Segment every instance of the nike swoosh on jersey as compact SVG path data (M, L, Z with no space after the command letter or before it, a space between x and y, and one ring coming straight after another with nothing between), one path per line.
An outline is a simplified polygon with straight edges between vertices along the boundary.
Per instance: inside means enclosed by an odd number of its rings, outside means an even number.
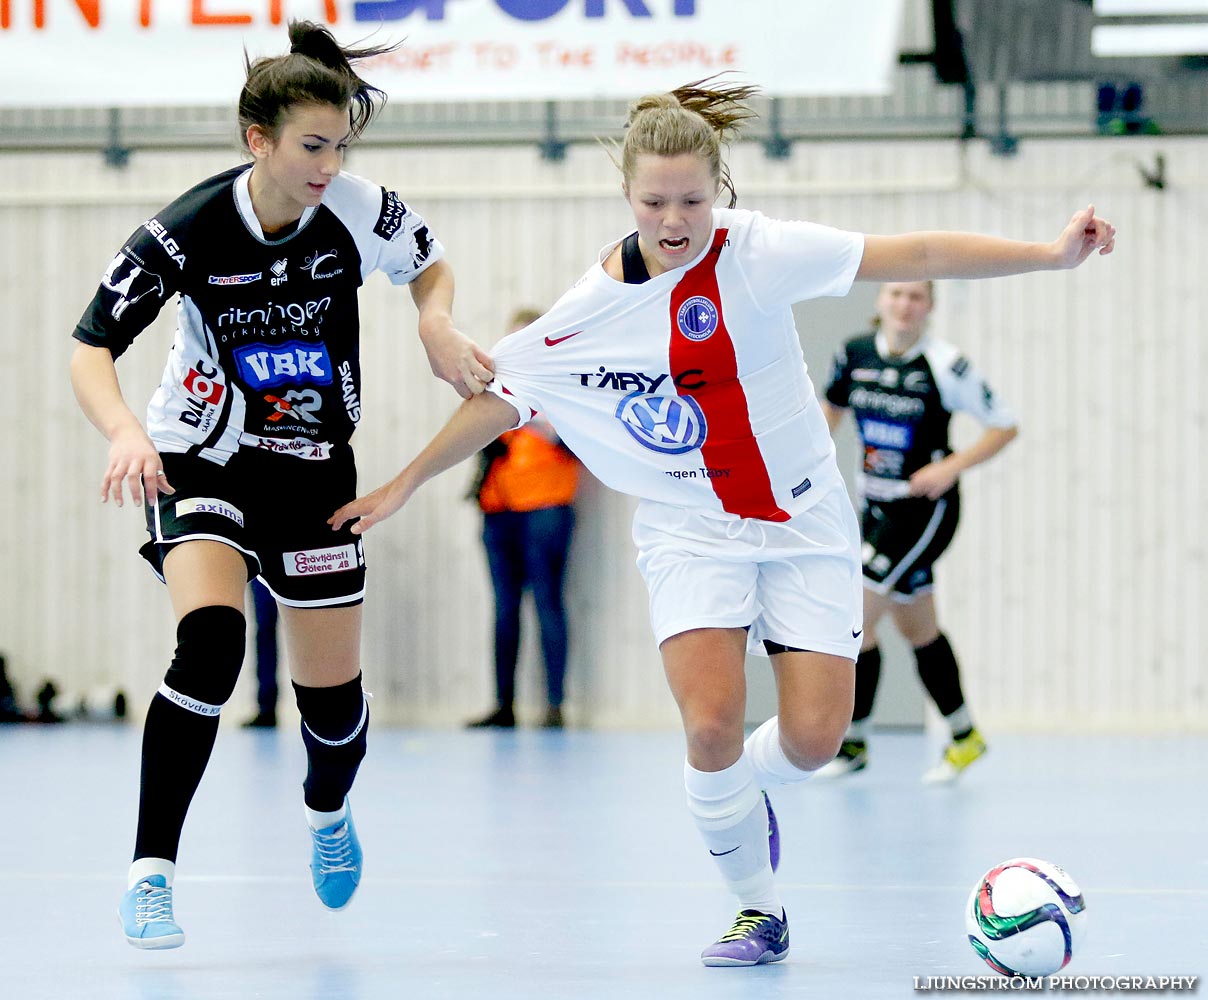
M576 336L584 331L581 330L558 338L553 338L546 336L544 340L546 346L552 347Z
M738 850L741 845L739 845L727 851L719 852L715 852L710 849L709 853L715 857L725 856Z

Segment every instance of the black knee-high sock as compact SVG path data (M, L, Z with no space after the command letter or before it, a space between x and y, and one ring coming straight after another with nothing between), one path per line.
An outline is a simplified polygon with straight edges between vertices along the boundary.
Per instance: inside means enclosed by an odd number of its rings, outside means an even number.
M919 677L942 716L950 716L965 704L958 664L947 637L942 632L931 643L914 649ZM956 733L957 738L963 734Z
M867 719L871 714L879 681L881 666L881 654L878 646L861 652L856 660L855 689L853 723L858 723Z
M243 614L234 608L217 606L200 608L184 616L178 625L176 654L159 691L153 698L145 720L142 747L141 789L134 858L157 857L175 862L186 813L207 765L218 729L220 707L228 700L234 688L243 659L246 626Z
M361 674L353 680L333 687L319 688L294 685L297 702L302 718L301 729L308 760L308 772L304 784L304 800L307 807L318 812L334 812L342 806L367 750L368 706L362 688Z

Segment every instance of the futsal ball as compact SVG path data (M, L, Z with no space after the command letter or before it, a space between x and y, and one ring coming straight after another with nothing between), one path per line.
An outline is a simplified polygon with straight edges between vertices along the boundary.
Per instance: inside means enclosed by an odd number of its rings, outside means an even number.
M974 887L966 907L966 925L970 944L982 960L994 970L1008 976L1044 976L1054 974L1066 966L1080 946L1085 933L1085 903L1079 887L1061 867L1039 859L1023 857L1007 860L988 871Z

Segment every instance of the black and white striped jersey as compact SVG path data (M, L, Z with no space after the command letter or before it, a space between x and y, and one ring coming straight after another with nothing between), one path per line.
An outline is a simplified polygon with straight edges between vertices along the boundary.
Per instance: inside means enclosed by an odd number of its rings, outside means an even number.
M955 346L926 334L909 351L899 356L890 355L884 334L869 334L850 339L836 354L825 396L833 406L853 409L864 454L859 490L868 500L893 500L906 496L909 477L924 466L951 453L948 430L952 413L966 411L987 427L1013 427L1017 419Z
M303 458L326 459L333 445L347 443L360 417L360 394L358 290L371 271L383 270L394 284L407 284L444 253L422 219L394 193L347 172L334 177L318 207L307 208L295 228L286 234L265 235L253 210L249 191L250 165L229 169L198 184L141 226L114 257L73 336L119 357L172 296L179 294L177 334L162 379L147 409L147 430L160 452L195 454L224 465L240 448L259 448Z

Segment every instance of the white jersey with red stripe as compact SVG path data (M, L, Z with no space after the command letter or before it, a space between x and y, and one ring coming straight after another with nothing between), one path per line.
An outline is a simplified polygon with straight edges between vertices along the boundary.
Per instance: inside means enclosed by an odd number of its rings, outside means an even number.
M605 247L598 262L539 320L503 340L495 349L496 377L490 389L517 407L523 424L539 411L548 418L566 444L601 481L620 492L673 505L781 522L804 511L841 480L830 434L806 370L791 310L793 302L848 293L863 255L863 236L810 223L771 220L756 212L716 208L711 243L693 262L637 284L625 284L608 275L601 264L617 243Z

